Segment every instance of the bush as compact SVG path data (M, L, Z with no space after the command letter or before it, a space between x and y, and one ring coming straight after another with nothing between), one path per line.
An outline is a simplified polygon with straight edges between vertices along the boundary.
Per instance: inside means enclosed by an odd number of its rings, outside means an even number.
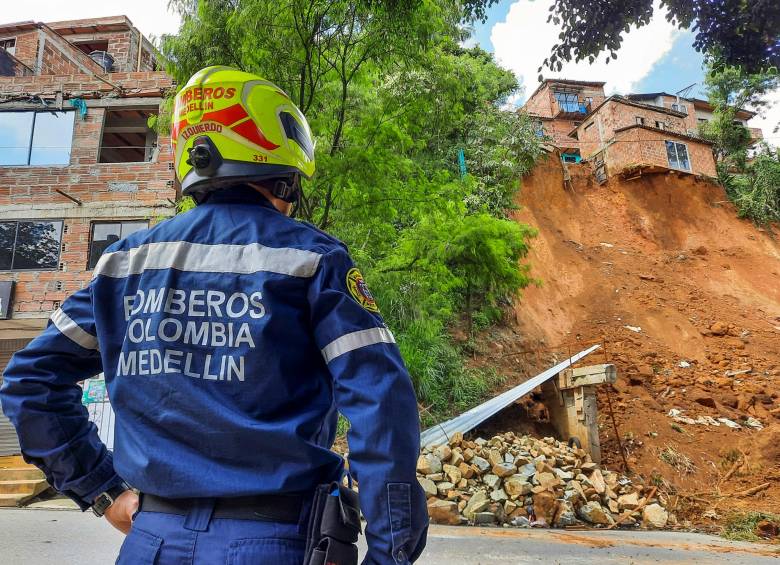
M737 207L740 217L745 217L760 225L765 225L775 222L780 222L780 160L777 154L765 147L762 152L747 166L744 172L740 173L731 172L727 166L719 163L719 178L729 197Z

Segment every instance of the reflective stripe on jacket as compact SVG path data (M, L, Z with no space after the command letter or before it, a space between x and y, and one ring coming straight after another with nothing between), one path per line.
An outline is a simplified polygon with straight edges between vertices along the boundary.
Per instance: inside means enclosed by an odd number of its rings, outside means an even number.
M90 284L67 299L52 316L45 331L11 359L0 396L3 409L17 428L24 456L44 470L51 484L86 508L97 495L122 478L141 491L168 497L222 497L269 493L312 491L317 484L339 478L343 470L343 459L329 450L335 438L338 411L349 420L350 472L359 482L370 551L365 563L405 563L423 550L427 520L424 495L414 475L420 440L417 407L411 383L392 334L378 313L343 244L319 230L281 215L261 195L244 186L215 193L205 204L114 244L99 260ZM100 441L82 405L78 382L102 372L116 416L113 458Z

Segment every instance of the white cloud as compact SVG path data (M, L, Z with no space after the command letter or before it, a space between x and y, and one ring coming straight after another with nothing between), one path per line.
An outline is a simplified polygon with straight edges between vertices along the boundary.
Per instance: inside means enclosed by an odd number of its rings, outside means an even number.
M759 115L750 120L749 127L758 127L762 129L764 137L769 144L775 147L780 147L780 130L774 131L780 124L780 88L768 94L765 99L770 104L761 111Z
M634 28L626 35L616 60L605 63L606 54L602 54L594 64L590 65L585 62L565 64L559 73L551 73L548 69L543 69L544 76L584 80L606 80L606 92L629 93L640 80L649 74L655 64L669 52L675 40L683 32L667 22L656 1L656 13L649 24L639 29ZM495 24L491 31L491 39L498 62L515 72L525 89L526 95L530 95L538 85L538 68L544 59L550 55L552 46L557 42L561 27L546 22L552 0L519 0L510 6L505 21Z
M0 24L30 20L45 22L123 15L127 16L140 31L148 37L152 35L159 36L165 33L174 33L178 31L179 17L167 9L167 0L134 0L130 2L117 0L81 0L77 2L53 2L49 0L24 0L20 1L4 0L2 11L0 11Z

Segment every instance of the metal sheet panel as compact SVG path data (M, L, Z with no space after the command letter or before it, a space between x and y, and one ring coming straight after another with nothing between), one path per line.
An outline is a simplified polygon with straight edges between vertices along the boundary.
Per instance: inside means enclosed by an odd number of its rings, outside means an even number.
M523 383L450 420L427 429L421 435L421 445L425 447L444 443L456 432L466 433L490 417L494 415L557 374L574 364L600 347L600 345L595 345L552 367Z

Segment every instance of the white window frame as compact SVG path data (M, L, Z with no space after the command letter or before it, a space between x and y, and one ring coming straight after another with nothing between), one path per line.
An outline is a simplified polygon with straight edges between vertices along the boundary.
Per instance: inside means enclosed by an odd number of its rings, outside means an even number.
M665 140L665 148L667 152L667 161L670 168L690 172L692 171L692 165L690 155L687 144L683 142L672 140ZM672 143L674 147L676 163L681 163L680 157L679 146L683 147L685 151L686 160L688 164L687 168L672 165L668 153L669 148L668 144Z

